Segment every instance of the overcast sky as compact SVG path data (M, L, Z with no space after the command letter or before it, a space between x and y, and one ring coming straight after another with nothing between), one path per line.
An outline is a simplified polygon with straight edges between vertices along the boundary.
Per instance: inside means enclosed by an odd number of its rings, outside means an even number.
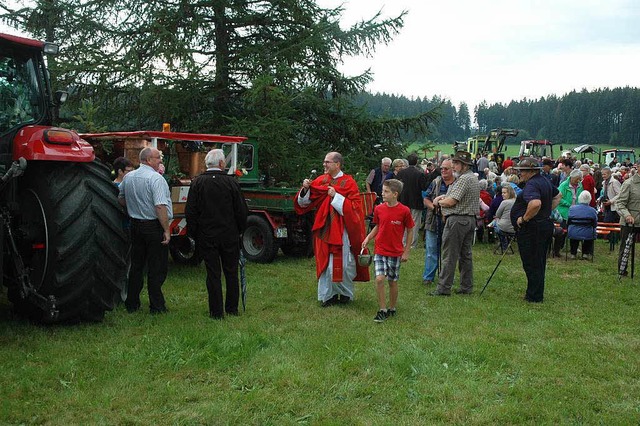
M562 95L572 90L591 89L602 87L640 86L640 0L343 0L317 0L322 7L333 7L342 3L346 9L343 21L345 25L372 16L380 9L384 16L396 16L403 10L409 11L404 27L388 46L381 46L371 59L346 60L343 70L348 74L355 74L371 67L375 80L367 89L373 92L385 92L417 97L438 95L450 99L456 106L462 101L467 102L473 117L473 107L482 101L506 103L524 98L535 99L552 94Z
M466 101L473 116L473 107L482 101L506 103L524 98L535 99L552 94L562 95L572 90L593 89L601 87L640 86L640 0L356 0L316 0L323 7L344 6L343 27L373 16L381 9L384 16L396 16L404 10L409 12L403 29L388 46L380 46L372 58L347 59L342 69L346 74L355 75L369 68L374 72L374 80L367 90L418 97L438 95L450 99L456 107L461 101Z

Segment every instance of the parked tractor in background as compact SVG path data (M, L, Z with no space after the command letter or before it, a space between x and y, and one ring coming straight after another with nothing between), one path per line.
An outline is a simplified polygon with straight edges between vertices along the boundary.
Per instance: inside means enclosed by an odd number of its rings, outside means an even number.
M111 310L124 284L128 238L122 228L123 212L117 201L117 191L110 178L110 170L95 159L93 147L72 131L52 126L53 108L64 100L66 93L60 92L52 95L43 53L57 54L57 45L0 33L0 215L2 222L0 229L0 279L7 288L7 295L17 312L38 321L56 322L82 319L100 321L106 310Z
M494 129L490 131L488 135L479 135L468 138L466 142L455 142L453 146L454 151L464 150L471 153L474 157L477 155L492 154L500 170L502 169L501 165L504 160L505 142L507 137L516 137L520 131L516 129Z
M555 159L553 151L553 143L548 140L523 140L521 144L519 152L519 157L523 156L539 158L545 157Z
M636 162L636 157L634 149L606 149L608 150L603 150L601 154L604 155L604 164L608 166L608 165L617 163L624 164L622 163L633 164Z

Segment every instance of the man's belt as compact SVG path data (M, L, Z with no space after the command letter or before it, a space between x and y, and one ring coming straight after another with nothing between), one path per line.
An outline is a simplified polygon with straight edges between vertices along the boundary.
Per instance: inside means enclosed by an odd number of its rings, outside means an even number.
M465 214L451 214L446 216L445 215L445 219L452 217L471 217L475 218L476 216L477 215Z
M150 220L143 219L131 218L131 221L134 223L147 224L151 223L158 222L158 219L154 219Z

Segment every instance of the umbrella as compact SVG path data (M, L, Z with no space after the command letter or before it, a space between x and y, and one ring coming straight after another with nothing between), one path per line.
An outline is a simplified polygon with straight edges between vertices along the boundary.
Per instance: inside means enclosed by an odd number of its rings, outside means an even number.
M246 292L247 288L246 271L245 267L246 263L246 258L244 254L244 251L242 247L242 238L240 244L240 254L239 261L240 269L241 291L242 303L243 307L243 311L246 311Z
M628 235L625 243L620 262L618 275L619 281L627 272L627 268L629 259L632 249L634 242L635 234L632 229Z

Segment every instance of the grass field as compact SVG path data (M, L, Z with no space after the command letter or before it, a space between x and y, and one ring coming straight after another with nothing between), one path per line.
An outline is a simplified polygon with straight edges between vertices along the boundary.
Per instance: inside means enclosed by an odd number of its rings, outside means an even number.
M639 279L618 281L615 270L616 257L606 242L598 241L594 262L549 260L545 303L532 305L522 301L525 279L518 255L507 255L483 296L477 295L500 258L487 243L474 246L475 295L430 298L420 282L425 249L415 249L401 271L398 316L378 325L372 321L377 308L373 283L357 283L357 300L350 305L321 308L316 300L314 260L279 257L272 265L248 265L248 311L220 322L208 319L203 268L172 266L164 288L170 313L154 317L145 312L129 314L121 307L106 316L104 323L42 328L12 317L5 294L0 295L0 356L2 360L0 424L84 425L89 424L403 424L637 424L640 420L640 358Z

